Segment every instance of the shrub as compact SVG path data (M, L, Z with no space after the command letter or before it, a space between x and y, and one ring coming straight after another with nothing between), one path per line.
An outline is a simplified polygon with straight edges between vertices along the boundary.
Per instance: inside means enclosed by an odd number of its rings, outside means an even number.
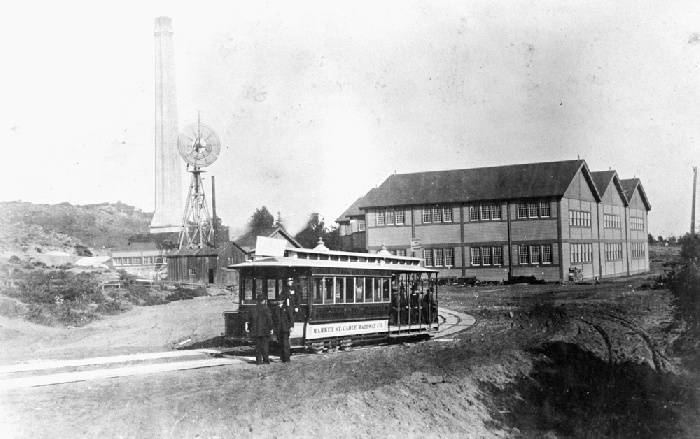
M207 295L206 289L202 287L198 287L190 289L189 288L177 287L175 291L167 296L166 295L166 300L169 301L185 300L203 296Z

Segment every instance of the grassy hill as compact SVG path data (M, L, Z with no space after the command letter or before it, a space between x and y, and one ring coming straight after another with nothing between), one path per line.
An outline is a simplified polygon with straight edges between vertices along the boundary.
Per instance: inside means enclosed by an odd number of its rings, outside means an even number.
M0 202L0 252L17 252L36 251L37 247L44 251L58 249L69 250L80 244L95 249L125 245L127 238L133 234L147 233L152 214L120 202L83 205L75 205L64 203L52 205L14 201L12 202Z

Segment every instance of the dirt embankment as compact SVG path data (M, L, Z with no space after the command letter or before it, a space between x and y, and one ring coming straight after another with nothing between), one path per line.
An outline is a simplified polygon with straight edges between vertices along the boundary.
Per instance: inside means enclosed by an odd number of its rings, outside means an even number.
M438 437L695 437L700 430L698 404L698 375L684 367L671 348L680 328L672 322L669 291L640 288L647 280L639 279L594 286L515 286L441 289L441 305L477 316L477 324L450 340L385 346L321 355L296 355L288 366L279 363L264 367L216 368L11 391L1 400L5 423L26 437L82 436L127 437ZM229 305L224 298L213 297L143 309L155 314L144 315L134 311L87 326L85 336L68 338L73 349L98 348L104 338L116 346L160 346L192 333L198 343L216 338L222 329L220 312Z

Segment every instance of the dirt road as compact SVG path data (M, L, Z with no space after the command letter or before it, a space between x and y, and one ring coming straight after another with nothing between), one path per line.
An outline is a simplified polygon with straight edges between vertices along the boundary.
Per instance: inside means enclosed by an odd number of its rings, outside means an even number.
M20 437L357 437L694 437L699 430L698 377L676 358L671 347L676 333L670 314L670 295L667 291L646 289L647 280L641 278L594 286L497 286L440 289L441 307L473 315L477 323L463 331L427 342L380 346L339 353L294 356L291 364L276 363L261 367L218 367L124 377L44 387L9 389L0 399L0 415L9 435ZM192 330L164 329L165 317L160 317L161 332L189 338ZM203 341L222 330L214 327L209 334L196 331ZM203 312L207 307L203 301L191 303ZM218 322L219 310L208 315ZM65 353L46 347L42 352ZM172 341L160 335L163 346ZM140 339L134 346L149 344ZM133 338L140 332L130 329ZM115 333L114 340L124 339Z

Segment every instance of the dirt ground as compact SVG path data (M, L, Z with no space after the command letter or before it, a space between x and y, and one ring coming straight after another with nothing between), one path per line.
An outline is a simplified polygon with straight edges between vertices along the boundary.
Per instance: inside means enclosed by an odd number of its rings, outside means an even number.
M600 285L535 285L448 287L440 289L440 306L476 316L477 324L449 339L359 348L342 353L294 355L291 364L274 363L268 366L222 367L14 390L0 396L0 424L7 436L30 437L536 437L696 437L700 428L698 404L700 367L682 361L672 347L680 329L671 319L670 292L653 288L653 274ZM224 330L220 312L230 307L230 297L218 296L137 309L76 329L36 328L2 320L2 363L30 357L46 358L161 350L189 338L192 344L211 342ZM665 256L654 263L659 271Z

